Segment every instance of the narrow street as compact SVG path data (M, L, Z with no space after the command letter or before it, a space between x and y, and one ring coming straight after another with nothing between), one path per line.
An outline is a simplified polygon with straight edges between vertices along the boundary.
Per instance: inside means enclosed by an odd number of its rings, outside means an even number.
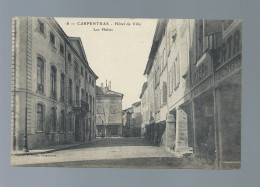
M103 167L120 168L118 167L131 168L197 168L202 166L196 164L191 162L189 163L187 160L175 157L175 155L166 151L161 147L155 147L149 144L145 139L137 138L110 138L101 140L91 143L82 145L75 148L70 149L61 151L57 151L52 153L35 155L19 156L12 156L12 164L18 166L30 166L34 167L38 166L53 167L93 167L98 168Z

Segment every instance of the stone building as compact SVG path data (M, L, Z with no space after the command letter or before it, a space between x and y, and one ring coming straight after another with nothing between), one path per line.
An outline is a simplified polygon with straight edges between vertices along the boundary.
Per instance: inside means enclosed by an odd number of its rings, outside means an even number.
M95 94L95 87L97 76L90 67L82 45L81 39L77 37L68 37L59 25L54 18L32 18L24 17L22 18L13 18L12 27L12 42L13 46L12 53L12 94L11 103L12 114L11 119L12 145L12 149L32 149L36 148L81 141L86 141L95 138L95 107Z
M142 92L141 96L142 105L149 107L142 107L142 114L149 113L149 123L146 119L145 130L146 138L163 146L168 150L180 155L191 154L200 159L215 165L216 168L239 168L241 160L241 58L242 54L241 33L242 22L239 20L184 20L175 19L171 20L159 20L157 25L149 58L144 74L147 76L147 88ZM148 98L144 99L143 93L145 93Z
M165 130L166 120L166 115L168 111L167 104L167 64L166 51L167 53L166 44L167 40L165 34L164 36L166 26L168 21L166 20L159 20L155 32L151 49L146 67L144 73L145 76L147 76L147 82L146 95L147 99L145 104L142 103L142 105L147 105L146 109L149 111L142 111L142 113L148 113L148 122L145 127L146 128L145 133L145 137L150 141L158 145L165 141L162 137Z
M97 112L96 116L97 132L97 136L102 137L121 137L122 135L122 104L123 94L116 92L111 90L111 83L110 81L108 86L106 81L106 86L104 87L102 82L101 87L96 86L96 108Z
M141 137L141 127L142 123L141 106L141 101L139 101L132 104L133 111L132 116L132 122L131 126L130 131L131 136L136 137Z
M141 131L141 137L144 138L145 136L145 131L146 133L145 128L146 124L149 124L149 113L148 109L147 100L148 99L147 96L148 91L147 90L147 82L145 82L142 87L142 90L139 98L141 99L141 114L142 118Z
M132 106L124 110L123 109L122 115L123 113L123 136L126 137L141 137L142 116L141 111L141 101L139 101L134 103L133 102Z
M122 111L123 118L123 122L122 135L124 137L129 137L131 136L130 131L131 127L133 123L132 116L133 112L133 108L131 107L128 108Z

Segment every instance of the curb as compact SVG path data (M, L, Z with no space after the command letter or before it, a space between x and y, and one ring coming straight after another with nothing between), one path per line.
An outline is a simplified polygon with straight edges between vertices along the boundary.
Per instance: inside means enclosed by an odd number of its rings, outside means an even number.
M33 152L29 153L31 152L17 153L13 153L13 154L11 153L12 156L18 156L33 155L42 154L55 152L58 151L64 150L75 147L80 146L86 144L92 143L94 142L98 142L103 140L105 139L103 139L99 140L93 141L82 143L71 145L69 145L62 147L51 149L44 151Z

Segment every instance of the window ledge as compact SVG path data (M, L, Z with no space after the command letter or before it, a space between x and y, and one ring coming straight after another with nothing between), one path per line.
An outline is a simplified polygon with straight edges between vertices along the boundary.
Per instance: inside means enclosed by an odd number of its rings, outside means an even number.
M38 29L37 29L39 34L45 38L46 40L46 35L44 31L44 33L42 32Z
M36 131L34 132L36 133L40 133L38 134L42 133L46 133L43 131L38 130Z
M161 107L162 108L166 106L167 104L167 102L166 102L162 104Z
M57 49L55 45L56 44L53 44L50 40L49 43L55 50L56 52Z
M179 87L180 83L178 83L178 85L174 88L175 92Z
M57 97L55 97L52 95L50 95L50 99L52 99L56 101L57 101Z
M64 58L65 58L65 56L63 52L62 54L59 50L60 55Z
M38 90L36 90L36 93L46 96L46 94L45 93Z

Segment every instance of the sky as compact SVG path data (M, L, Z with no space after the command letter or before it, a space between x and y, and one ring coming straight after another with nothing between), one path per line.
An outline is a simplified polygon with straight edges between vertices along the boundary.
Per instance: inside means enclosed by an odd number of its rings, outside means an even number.
M88 62L93 71L98 75L97 85L101 87L101 83L106 84L106 80L111 82L111 90L124 94L123 103L123 110L129 107L134 103L140 100L139 97L141 93L142 85L146 81L146 77L143 75L148 59L157 22L157 19L124 19L102 18L55 18L68 36L81 38Z

